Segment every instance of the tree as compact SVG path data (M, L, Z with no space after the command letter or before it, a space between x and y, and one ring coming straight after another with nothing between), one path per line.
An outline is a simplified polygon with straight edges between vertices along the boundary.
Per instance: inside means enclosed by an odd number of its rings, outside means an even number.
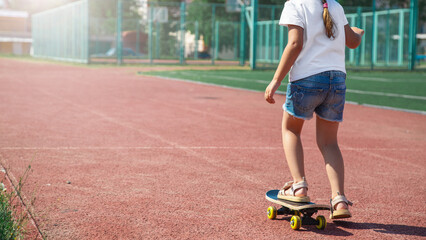
M100 34L105 33L114 33L116 29L117 19L117 6L118 0L89 0L89 13L91 21L92 32ZM141 17L139 15L137 10L139 5L139 0L122 0L122 31L132 30L136 29Z
M211 46L214 32L213 28L215 24L212 22L213 18L213 4L221 4L214 7L215 14L214 15L214 20L223 23L220 34L219 48L221 49L229 47L233 47L234 36L234 32L233 23L239 24L240 20L240 12L231 13L233 12L226 12L226 7L224 6L225 0L216 0L212 1L204 0L200 0L198 1L194 1L190 4L188 4L187 11L187 16L186 20L188 24L188 30L193 33L195 32L195 22L198 22L198 28L199 34L204 36L204 41L207 46Z

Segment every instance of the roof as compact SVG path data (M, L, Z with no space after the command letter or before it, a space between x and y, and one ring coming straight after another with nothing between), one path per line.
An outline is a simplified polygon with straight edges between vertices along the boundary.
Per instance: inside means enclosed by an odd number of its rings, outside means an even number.
M28 12L22 11L8 10L4 10L0 9L0 17L7 17L24 18L28 18L29 16Z

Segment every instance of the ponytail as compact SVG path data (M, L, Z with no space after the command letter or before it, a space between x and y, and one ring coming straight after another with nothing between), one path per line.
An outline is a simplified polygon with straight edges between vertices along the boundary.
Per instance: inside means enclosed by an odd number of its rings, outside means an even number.
M327 1L328 0L322 0L323 6L323 19L326 32L327 37L330 38L335 38L334 31L334 23L329 12Z

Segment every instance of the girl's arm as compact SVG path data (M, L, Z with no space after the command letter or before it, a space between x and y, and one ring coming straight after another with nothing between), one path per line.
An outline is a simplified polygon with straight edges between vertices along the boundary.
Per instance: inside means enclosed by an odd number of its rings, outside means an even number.
M288 25L288 42L285 48L278 66L274 76L271 82L268 86L265 91L265 97L266 101L272 104L275 103L273 96L280 85L283 79L287 74L299 55L303 47L303 35L304 31L303 28L295 25Z
M360 29L356 27L350 27L348 23L347 25L344 26L345 30L346 46L352 49L353 49L357 48L360 44L362 39L363 33L364 35L364 30Z

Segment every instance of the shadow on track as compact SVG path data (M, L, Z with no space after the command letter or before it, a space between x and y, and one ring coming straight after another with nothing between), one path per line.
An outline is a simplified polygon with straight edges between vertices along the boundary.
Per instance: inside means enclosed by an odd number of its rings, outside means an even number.
M379 233L388 234L392 234L409 236L413 236L426 237L426 227L410 226L406 225L392 224L370 223L362 223L343 221L331 221L333 222L328 222L325 230L318 230L315 226L303 225L299 231L311 231L322 235L337 236L351 236L354 234L345 230L345 229L362 230L372 230ZM282 218L275 219L281 221L286 221L290 222L290 217L284 217Z
M335 223L334 225L333 222L327 222L327 227L323 230L319 230L313 225L302 225L302 229L297 230L302 232L304 231L308 231L317 233L322 235L337 236L341 236L345 237L352 236L353 234L343 229L337 227ZM282 221L287 221L289 225L291 217L285 216L287 217L278 218L275 220Z
M406 225L392 224L370 223L361 223L342 221L333 221L337 228L338 227L350 229L367 229L372 230L376 232L387 234L396 234L409 236L413 236L426 237L426 227L410 226Z

